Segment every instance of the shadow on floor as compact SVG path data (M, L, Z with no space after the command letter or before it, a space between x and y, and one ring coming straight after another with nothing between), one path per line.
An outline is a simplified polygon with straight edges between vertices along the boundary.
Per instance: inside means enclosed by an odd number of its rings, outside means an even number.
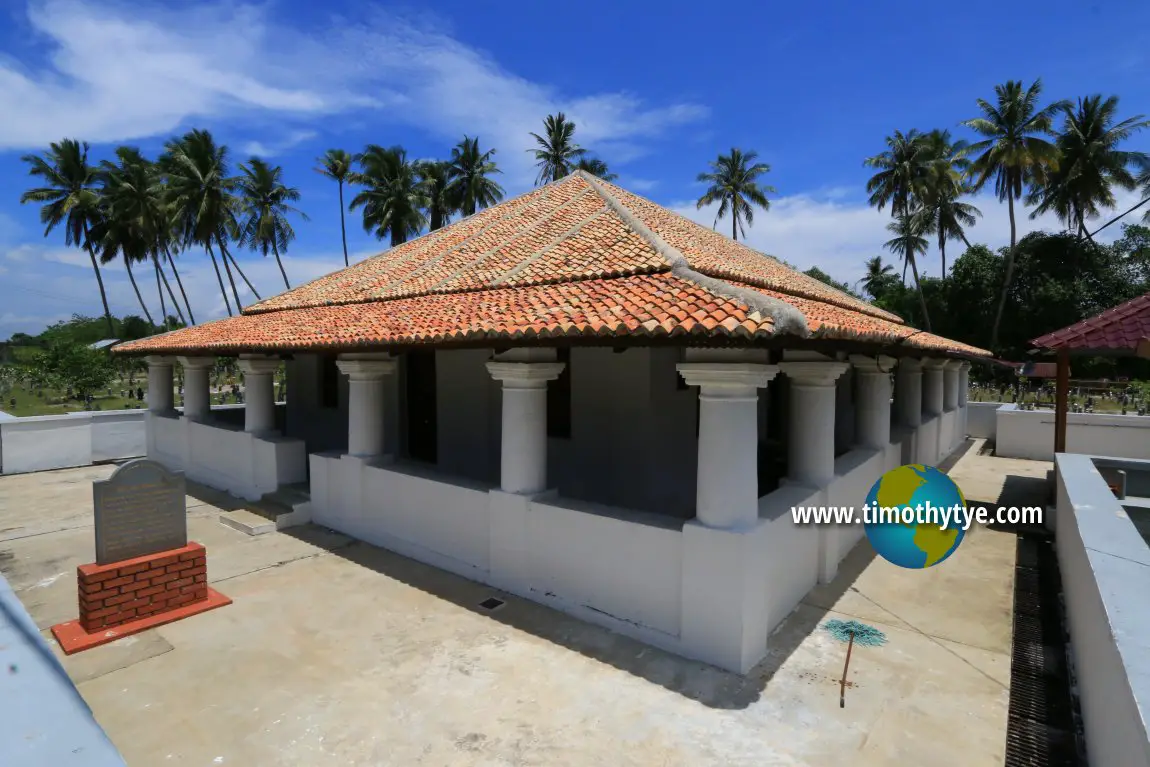
M1020 508L1038 506L1045 511L1052 502L1053 494L1049 478L1007 474L1004 479L1003 487L997 499L987 500L967 498L967 506L984 506L994 513L998 507L1016 507ZM991 530L1019 535L1027 534L1043 536L1048 532L1045 525L1024 521L1014 522L993 523L986 526Z
M793 612L770 638L768 656L745 676L731 673L698 661L689 660L543 605L510 594L367 543L356 541L348 545L323 547L330 553L472 612L613 667L711 708L732 710L745 709L759 699L764 688L804 639L817 628L827 610ZM868 545L855 547L865 549L864 556L847 556L834 583L824 587L841 596L875 555ZM314 524L280 531L314 544L316 540ZM491 611L480 604L493 597L505 603Z

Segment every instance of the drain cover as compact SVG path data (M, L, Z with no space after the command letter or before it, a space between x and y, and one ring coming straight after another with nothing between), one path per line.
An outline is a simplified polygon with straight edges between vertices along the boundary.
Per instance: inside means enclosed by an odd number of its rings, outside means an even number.
M493 597L489 597L478 604L480 607L486 610L492 611L501 607L506 603L504 601Z

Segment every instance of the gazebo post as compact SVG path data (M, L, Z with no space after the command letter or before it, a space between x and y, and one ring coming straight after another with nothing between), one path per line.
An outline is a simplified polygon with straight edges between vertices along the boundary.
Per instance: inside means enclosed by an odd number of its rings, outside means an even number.
M1067 349L1059 349L1057 355L1055 414L1055 436L1054 453L1065 453L1066 447L1069 376L1069 353Z

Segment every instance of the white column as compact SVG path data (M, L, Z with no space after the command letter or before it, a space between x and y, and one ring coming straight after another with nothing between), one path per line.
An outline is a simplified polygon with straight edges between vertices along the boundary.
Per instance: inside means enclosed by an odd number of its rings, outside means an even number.
M751 526L758 517L758 473L757 469L758 429L757 406L759 388L766 387L778 372L778 368L770 365L744 362L689 362L677 364L677 369L688 385L700 387L696 514L700 523L710 528L739 529Z
M896 372L897 384L895 390L895 404L900 424L915 430L922 422L923 401L922 386L922 367L919 360L911 358L901 358Z
M148 368L148 380L147 403L149 412L165 413L172 411L174 407L173 374L174 357L152 355L145 358Z
M210 392L209 385L210 373L216 362L215 357L192 357L182 356L178 358L184 370L184 408L183 413L185 418L192 421L206 421L210 416Z
M513 350L486 363L487 370L494 379L502 382L501 489L507 493L526 495L538 493L546 489L547 437L547 417L546 406L547 382L558 378L564 367L564 363L554 361L556 353L551 349Z
M245 432L259 434L275 431L275 422L273 380L280 363L278 358L250 355L243 355L238 361L238 367L244 373L245 392L244 396L245 410Z
M363 458L381 455L385 453L384 436L384 376L391 374L396 370L396 361L388 354L341 354L336 363L339 370L349 378L348 455Z
M805 360L801 361L783 361L778 367L790 380L790 408L788 464L788 477L795 482L815 487L824 487L834 478L835 436L835 381L849 366L847 362Z
M964 440L968 435L967 425L968 421L967 418L968 410L967 406L969 383L969 371L971 367L971 363L963 361L959 366L958 400L960 413L960 420L959 435Z
M938 417L943 411L943 370L948 361L941 359L923 359L923 415L930 417Z
M856 433L856 443L871 448L883 450L890 444L891 374L896 362L894 358L884 356L872 357L852 355L850 360L857 378L857 399L855 403Z
M954 411L958 406L959 374L959 367L962 363L954 359L945 361L943 369L943 407L944 411Z

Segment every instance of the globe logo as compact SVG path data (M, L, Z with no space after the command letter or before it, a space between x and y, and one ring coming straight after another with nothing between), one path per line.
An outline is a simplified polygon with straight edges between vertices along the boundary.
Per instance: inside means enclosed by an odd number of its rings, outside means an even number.
M962 514L951 514L943 529L944 520L924 519L916 514L929 505L938 508L966 507L965 500L959 488L950 477L933 467L917 464L900 466L887 472L872 486L866 501L872 511L865 523L865 532L875 551L890 563L909 569L923 569L942 563L957 549L964 537ZM882 513L878 509L898 511Z

